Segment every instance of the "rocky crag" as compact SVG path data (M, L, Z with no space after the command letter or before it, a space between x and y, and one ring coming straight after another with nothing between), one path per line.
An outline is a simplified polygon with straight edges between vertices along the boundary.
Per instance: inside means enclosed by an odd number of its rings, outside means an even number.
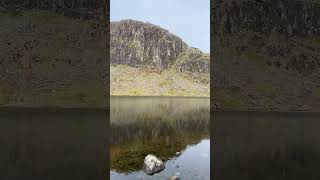
M123 20L116 22L111 22L110 50L111 56L110 62L111 64L111 94L116 95L174 95L209 96L209 54L204 53L197 49L189 46L180 38L166 30L156 25L133 20Z
M320 16L320 1L304 0L263 0L259 1L255 0L217 0L212 7L212 27L213 41L212 43L214 58L212 71L213 77L214 98L222 109L255 110L290 111L316 111L320 110L320 43L320 22L318 17Z
M35 9L48 10L52 12L63 14L63 15L68 16L86 19L91 19L101 17L99 16L103 14L104 8L104 4L109 2L107 1L109 0L0 0L0 6L10 8L15 8L19 7L20 8Z

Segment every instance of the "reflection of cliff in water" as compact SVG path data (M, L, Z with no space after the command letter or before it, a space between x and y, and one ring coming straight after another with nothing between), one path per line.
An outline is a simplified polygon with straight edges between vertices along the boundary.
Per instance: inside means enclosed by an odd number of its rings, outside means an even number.
M209 138L209 99L167 98L142 98L138 99L124 98L111 98L111 124L110 128L111 132L110 142L111 146L111 169L120 172L125 172L140 171L144 158L148 154L154 154L158 156L163 160L167 160L174 157L175 153L182 151L189 145L198 143L202 139ZM131 102L135 102L135 106L128 106Z

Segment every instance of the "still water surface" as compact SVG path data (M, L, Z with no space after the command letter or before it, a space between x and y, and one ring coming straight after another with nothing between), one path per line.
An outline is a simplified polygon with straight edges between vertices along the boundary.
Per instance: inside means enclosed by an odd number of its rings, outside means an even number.
M36 109L22 109L11 108L9 109L0 109L0 180L23 180L27 179L38 180L42 180L75 179L80 180L103 179L108 179L108 150L107 146L108 138L107 124L108 118L107 112L103 110L70 110Z
M110 128L111 132L110 143L110 168L110 178L113 180L138 179L167 179L171 176L177 175L182 179L195 179L210 180L210 140L209 129L210 125L209 110L209 98L178 98L156 97L111 97L111 111ZM146 175L141 169L144 159L147 154L154 154L164 160L166 168L162 171L152 176ZM176 152L181 152L181 156L176 156Z
M257 112L220 112L214 114L211 126L214 150L213 161L215 162L213 178L218 179L257 180L300 180L304 179L313 180L320 179L320 113L279 113Z

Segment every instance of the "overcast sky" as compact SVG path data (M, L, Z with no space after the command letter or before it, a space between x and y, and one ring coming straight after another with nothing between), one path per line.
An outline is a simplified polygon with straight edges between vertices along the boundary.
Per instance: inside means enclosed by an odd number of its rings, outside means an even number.
M158 25L164 28L169 30L171 33L175 34L181 38L190 46L196 47L205 52L210 53L210 0L111 0L111 5L110 10L111 12L110 17L111 21L118 21L124 19L132 19L150 23Z

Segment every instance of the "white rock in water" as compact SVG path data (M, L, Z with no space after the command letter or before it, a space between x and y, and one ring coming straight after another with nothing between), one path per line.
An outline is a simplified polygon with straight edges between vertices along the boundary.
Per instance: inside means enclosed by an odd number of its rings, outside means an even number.
M169 180L177 180L181 179L177 176L173 176L169 178L171 179Z
M157 157L154 155L149 154L149 155L146 156L144 160L143 168L142 168L145 173L149 175L154 175L152 174L157 173L161 171L165 168L164 164L161 159Z

